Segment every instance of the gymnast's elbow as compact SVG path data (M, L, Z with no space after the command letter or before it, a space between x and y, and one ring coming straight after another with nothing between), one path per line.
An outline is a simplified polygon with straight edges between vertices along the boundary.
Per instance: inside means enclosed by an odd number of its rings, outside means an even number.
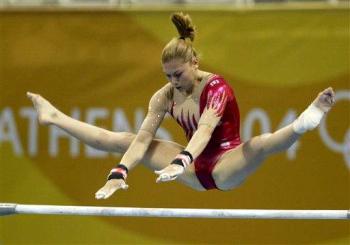
M135 140L140 143L148 146L152 141L154 137L155 136L151 133L145 130L140 129L138 133Z
M140 161L143 157L148 148L152 141L154 136L149 132L148 131L140 130L136 137L130 146L128 151L131 151L133 154L134 159L135 157L135 161Z

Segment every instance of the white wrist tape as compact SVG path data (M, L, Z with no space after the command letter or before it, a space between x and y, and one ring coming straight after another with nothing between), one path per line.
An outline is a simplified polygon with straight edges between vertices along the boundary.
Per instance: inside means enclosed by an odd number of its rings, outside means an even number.
M110 172L110 174L115 173L121 173L122 174L124 179L128 178L127 177L127 173L126 170L119 168L113 168Z
M183 166L185 168L193 162L193 157L191 153L187 151L183 150L185 151L180 152L175 158L172 162L171 164L177 164Z
M190 157L186 155L182 154L179 154L174 158L179 159L183 162L182 163L184 168L185 168L191 164L191 162L192 162Z

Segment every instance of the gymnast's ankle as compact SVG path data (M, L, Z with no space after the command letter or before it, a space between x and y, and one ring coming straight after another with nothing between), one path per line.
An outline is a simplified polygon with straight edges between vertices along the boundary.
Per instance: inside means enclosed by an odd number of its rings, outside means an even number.
M322 118L325 113L320 108L316 106L315 106L313 102L292 124L294 132L298 134L302 134L315 128L320 124Z

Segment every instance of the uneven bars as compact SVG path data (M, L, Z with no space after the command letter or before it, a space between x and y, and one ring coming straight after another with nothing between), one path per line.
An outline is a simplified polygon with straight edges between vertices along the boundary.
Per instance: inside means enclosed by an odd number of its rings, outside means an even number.
M108 207L86 206L70 206L48 205L27 205L7 203L0 203L0 215L27 214L69 215L107 216L121 216L144 217L161 217L194 218L216 218L239 219L335 219L337 220L344 219L350 220L350 210L274 210L252 209L194 209L172 208L143 208L121 207Z

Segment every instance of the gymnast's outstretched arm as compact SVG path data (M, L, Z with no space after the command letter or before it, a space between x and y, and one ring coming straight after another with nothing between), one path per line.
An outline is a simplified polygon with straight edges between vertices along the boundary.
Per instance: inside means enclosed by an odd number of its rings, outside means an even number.
M161 89L158 92L153 95L150 101L149 106L148 112L145 119L142 124L140 129L137 135L126 152L123 156L120 163L116 167L112 169L108 177L108 181L101 189L96 192L95 197L98 199L106 199L110 197L113 193L119 189L127 189L128 187L125 181L127 177L128 171L135 167L140 161L144 156L150 145L154 137L156 132L160 125L165 115L166 111L167 99Z

